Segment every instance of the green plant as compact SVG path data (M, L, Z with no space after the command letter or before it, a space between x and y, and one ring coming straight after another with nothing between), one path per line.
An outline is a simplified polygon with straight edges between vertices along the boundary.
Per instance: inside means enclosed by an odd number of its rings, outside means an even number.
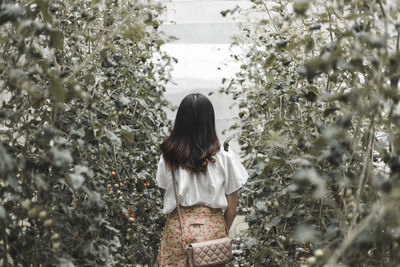
M400 261L399 247L400 211L398 203L400 196L399 171L399 114L396 107L399 101L400 54L399 47L399 7L390 1L318 1L273 1L253 0L253 7L239 12L259 13L256 24L244 24L242 36L236 36L233 45L241 47L243 52L232 56L242 65L234 80L224 79L225 84L221 90L239 101L239 123L232 128L240 128L239 140L245 161L252 174L246 189L242 191L243 209L247 211L249 230L243 237L241 248L243 252L237 261L244 265L266 266L264 265L297 266L302 264L334 266L338 264L349 266L396 266Z
M50 0L22 1L0 1L0 120L0 187L1 263L5 266L50 266L54 265L101 266L127 266L154 261L164 219L160 214L161 198L153 179L159 153L158 144L166 129L167 121L163 108L167 104L162 95L170 78L169 74L172 58L160 51L160 46L170 38L160 35L157 31L163 6L145 1L64 1Z

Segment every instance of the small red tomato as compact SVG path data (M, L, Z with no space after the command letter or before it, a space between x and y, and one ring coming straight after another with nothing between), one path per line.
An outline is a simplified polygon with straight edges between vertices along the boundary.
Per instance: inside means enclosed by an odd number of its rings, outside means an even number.
M130 216L130 218L134 218L134 214L131 213Z
M114 171L111 172L112 176L116 176L116 172Z
M128 211L131 212L131 208L129 206Z

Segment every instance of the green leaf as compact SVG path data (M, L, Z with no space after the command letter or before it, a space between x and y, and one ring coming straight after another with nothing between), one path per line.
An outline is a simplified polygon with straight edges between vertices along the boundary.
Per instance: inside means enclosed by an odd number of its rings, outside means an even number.
M54 147L50 150L53 156L55 166L60 167L66 166L72 163L73 160L71 155L70 151L66 149L62 149L55 147Z
M13 162L6 150L0 142L0 175L3 177L7 175L13 168Z
M51 31L50 32L50 46L55 49L60 50L63 48L63 37L61 32L57 30L53 30Z
M44 21L50 23L52 23L52 18L49 12L48 7L49 9L49 4L47 0L38 0L38 5Z
M132 133L126 130L121 130L120 132L122 140L125 144L130 145L134 144L134 137Z
M35 183L38 187L39 188L43 189L43 190L47 191L49 187L47 182L43 180L43 178L38 175L36 176L35 177Z
M165 44L165 41L160 39L156 41L156 45L159 47L164 44Z
M312 241L315 239L317 232L316 233L316 228L312 225L298 225L295 232L296 239L300 242L303 242Z
M277 226L280 222L281 220L281 218L277 217L273 217L267 224L266 222L266 226L271 227Z
M78 190L83 184L85 181L85 177L93 177L93 173L87 166L81 165L75 165L74 170L74 172L69 174L69 176L71 180L72 186L74 190Z
M270 136L266 142L268 146L273 147L285 148L288 142L286 138L282 133L282 131L270 131Z
M271 53L273 54L269 55L267 59L265 60L264 64L264 68L268 68L269 67L275 62L277 58L275 54L276 53Z
M326 117L328 116L334 112L338 110L341 110L337 107L330 107L326 109L325 109L323 113L323 116Z
M313 38L311 37L313 36L307 36L305 39L305 47L307 51L311 51L313 50L315 46L315 42Z
M0 3L2 3L0 7L0 25L10 21L13 22L22 17L25 15L25 9L17 5L11 4L6 4L2 2Z
M295 175L295 178L297 182L297 184L300 188L308 184L308 183L314 186L315 188L313 194L315 198L320 199L324 197L326 193L325 181L318 174L315 169L301 169L303 170L299 170Z
M61 103L65 101L66 93L64 89L60 80L61 79L53 78L51 80L51 84L50 91L55 98L57 102L61 102Z
M107 137L115 147L115 148L120 149L121 147L121 139L113 132L106 129L105 128L106 135Z
M226 10L220 11L220 13L223 17L227 17L225 16L232 10L228 9Z
M293 9L297 14L302 15L304 16L309 7L309 0L295 0L293 4Z
M6 222L7 218L7 213L5 209L1 204L0 207L0 219L4 222L2 223Z

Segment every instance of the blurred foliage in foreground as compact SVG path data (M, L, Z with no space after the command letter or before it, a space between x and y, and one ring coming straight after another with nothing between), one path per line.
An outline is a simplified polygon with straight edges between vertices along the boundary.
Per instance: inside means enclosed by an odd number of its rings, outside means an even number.
M399 47L400 15L400 1L297 0L293 1L281 0L272 1L252 0L253 7L239 12L258 16L256 22L244 25L242 37L237 35L233 45L241 47L244 52L233 56L242 66L234 79L225 79L221 91L230 94L240 102L240 124L234 127L241 129L239 141L247 166L251 170L252 178L242 196L250 228L241 241L242 256L237 260L246 266L296 266L300 265L333 266L398 266L400 262L400 132L399 93L400 59Z
M160 217L161 197L153 182L154 170L159 156L158 145L160 136L164 135L166 118L162 108L166 103L162 96L169 74L172 59L160 51L160 46L168 39L157 32L163 7L148 1L76 1L44 0L22 1L0 1L0 153L0 266L127 266L154 261L164 217Z

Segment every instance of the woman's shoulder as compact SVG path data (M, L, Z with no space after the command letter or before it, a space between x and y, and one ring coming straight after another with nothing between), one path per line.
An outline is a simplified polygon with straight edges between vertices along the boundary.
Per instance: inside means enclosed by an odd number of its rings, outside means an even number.
M216 154L217 158L221 159L222 161L223 162L235 160L237 159L237 156L235 152L230 149L227 151L223 148L221 148Z
M158 165L159 167L163 165L165 165L165 163L164 158L162 153L159 158Z

